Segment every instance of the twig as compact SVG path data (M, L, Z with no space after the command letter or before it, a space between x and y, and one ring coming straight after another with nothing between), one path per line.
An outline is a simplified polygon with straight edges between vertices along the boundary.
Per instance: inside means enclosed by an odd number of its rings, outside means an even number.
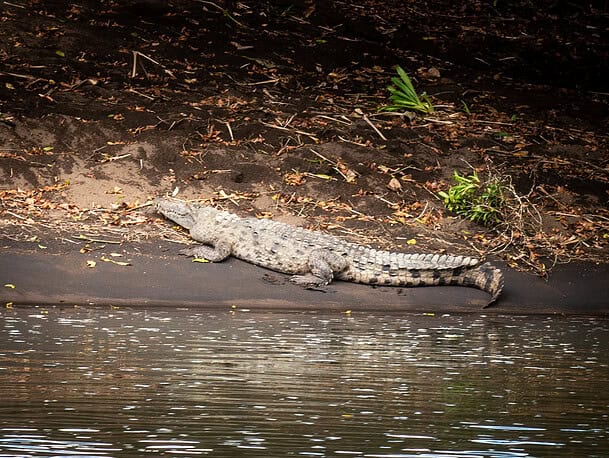
M128 92L131 92L148 99L151 100L155 100L155 98L151 96L144 94L134 89L130 88L129 90L128 88Z
M265 125L265 126L281 130L295 132L293 133L304 135L310 138L315 142L317 143L319 141L317 137L313 134L308 132L299 130L291 129L285 127L272 124L261 121L261 124Z
M79 242L63 237L61 237L61 240L74 244L79 244Z
M367 116L368 115L363 115L363 118L365 122L373 128L373 129L379 136L382 140L387 141L387 139L379 130L369 119Z
M287 128L291 124L294 119L296 115L294 114L293 114L284 122L279 124L283 126L281 127ZM275 119L279 122L281 120L278 118Z
M237 201L235 200L233 196L226 194L226 192L225 191L221 189L218 194L219 194L220 197L227 200L230 200L235 206L239 207L239 205Z
M384 112L374 113L370 114L370 117L374 118L381 117L392 116L396 116L405 117L412 121L416 116L415 112L409 111L397 112L392 112L382 111Z
M271 94L268 90L269 89L263 88L262 91L268 97L273 101L274 101L278 98L277 97Z
M139 51L132 51L133 57L133 62L131 76L134 79L137 74L137 57L140 56L159 66L168 74L173 78L176 78L174 74L163 65L150 57L144 54Z
M427 117L423 120L430 122L438 124L450 125L455 124L451 121L448 121L431 118L427 118Z
M426 201L425 206L420 214L416 217L413 219L416 221L420 220L422 217L426 212L428 208L429 202L427 202Z
M320 153L311 148L309 148L309 150L321 159L329 163L334 166L337 166L336 162L332 161L324 156Z
M344 178L346 182L353 182L355 178L360 175L353 170L349 169L343 164L342 168L340 163L336 161L333 161L327 158L320 153L311 148L308 149L321 159L324 160L333 166L333 169ZM340 169L346 169L352 176L348 176ZM311 175L320 177L315 174Z
M344 142L352 144L363 147L370 148L370 145L365 144L360 142L353 141L341 136L338 136L339 140L340 140Z
M27 218L12 212L8 210L6 210L5 213L22 220L27 220Z
M544 187L540 185L540 186L537 187L537 190L555 202L556 204L565 209L569 208L568 206L561 202L548 192Z
M334 118L330 116L322 115L317 115L314 117L330 120L336 122L341 123L345 125L351 125L352 123L351 121L347 120L347 121L340 119Z
M27 79L30 80L35 79L37 78L31 75L18 74L9 72L0 72L0 75L16 77L17 78Z
M86 236L82 234L79 234L78 237L75 237L76 239L90 242L101 243L116 244L120 244L123 242L121 241L117 241L101 239L98 239Z
M236 84L247 86L251 86L267 84L275 83L281 80L279 79L281 78L273 78L275 79L271 79L258 82L246 83L239 82Z
M497 125L508 126L512 126L515 124L511 123L501 122L493 121L479 120L473 119L469 121L475 123L488 124Z
M317 174L309 172L303 172L302 175L307 177L316 178L322 179L330 181L338 181L337 179L331 176L327 175Z
M131 153L127 153L119 156L116 156L104 158L101 162L103 163L107 162L111 162L129 157L131 156Z
M394 203L386 199L381 196L377 195L375 195L376 198L381 201L385 203L391 207L395 207L399 204L395 203Z
M127 213L135 211L145 207L152 206L154 202L153 201L149 201L145 203L126 210L125 210Z
M9 6L25 9L26 8L25 6L12 3L5 1L3 3Z
M135 77L137 73L136 69L137 67L137 55L138 55L136 51L132 51L133 57L132 70L131 74L131 78L135 78Z
M163 65L150 57L138 51L132 51L134 55L138 55L143 57L155 64L159 66L163 67Z
M234 141L233 131L232 130L229 122L227 121L225 124L229 133L229 135L231 139L231 141Z

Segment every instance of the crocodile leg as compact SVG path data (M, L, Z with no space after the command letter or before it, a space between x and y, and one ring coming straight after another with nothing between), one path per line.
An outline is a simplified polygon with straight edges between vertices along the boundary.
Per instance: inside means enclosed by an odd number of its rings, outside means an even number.
M180 250L180 254L197 258L202 258L212 262L220 262L230 256L231 252L229 244L219 243L214 246L214 247L206 245L198 245L193 247Z
M315 287L326 286L333 280L335 272L339 272L343 270L347 267L347 260L340 255L326 249L316 249L311 252L308 259L308 265L310 272L303 275L295 275L290 278L290 282L307 287Z

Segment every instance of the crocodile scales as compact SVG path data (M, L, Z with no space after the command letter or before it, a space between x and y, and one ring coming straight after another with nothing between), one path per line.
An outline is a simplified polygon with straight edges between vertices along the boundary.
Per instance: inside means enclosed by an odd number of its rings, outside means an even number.
M492 295L486 307L495 302L503 289L504 281L502 272L490 264L471 257L420 253L410 254L377 250L346 241L338 237L289 225L266 219L246 218L208 206L167 198L159 198L154 201L155 210L189 231L191 238L203 244L182 251L182 253L218 263L230 256L279 272L293 275L291 282L308 287L318 287L327 285L334 279L373 285L406 287L451 285L475 287Z

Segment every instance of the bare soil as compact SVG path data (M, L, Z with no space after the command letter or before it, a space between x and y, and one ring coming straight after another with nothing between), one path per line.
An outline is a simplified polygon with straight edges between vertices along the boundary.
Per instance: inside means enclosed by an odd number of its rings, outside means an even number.
M605 2L445 1L232 1L158 0L137 1L83 0L76 3L35 0L18 0L0 3L0 245L68 249L98 240L121 242L177 235L145 205L153 197L169 193L183 199L201 199L240 214L273 218L349 237L355 241L398 250L431 250L501 256L510 263L544 274L553 263L579 259L605 261L609 252L609 129L609 11ZM532 233L496 230L459 218L447 211L437 193L450 187L454 171L484 175L490 170L511 180L518 194L527 197L544 223ZM380 112L395 65L401 65L412 77L417 91L428 93L437 109L430 115Z

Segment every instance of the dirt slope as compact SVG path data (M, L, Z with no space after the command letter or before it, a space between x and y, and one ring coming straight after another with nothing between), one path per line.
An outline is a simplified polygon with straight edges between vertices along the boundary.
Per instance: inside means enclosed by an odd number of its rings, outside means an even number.
M0 4L0 228L3 246L51 247L60 251L102 234L123 242L150 237L179 237L145 206L149 198L170 192L184 199L206 199L238 213L270 217L347 236L359 242L404 250L439 250L464 253L495 254L514 264L543 273L553 262L574 259L607 259L609 238L608 77L608 12L602 1L578 6L559 2L482 2L409 1L315 2L98 1L65 2L25 0ZM437 192L448 189L453 172L486 174L489 169L512 182L519 195L526 195L544 222L535 233L497 232L454 216L446 210ZM388 102L386 87L398 64L412 76L417 90L429 94L437 110L429 115L381 113L377 109Z

